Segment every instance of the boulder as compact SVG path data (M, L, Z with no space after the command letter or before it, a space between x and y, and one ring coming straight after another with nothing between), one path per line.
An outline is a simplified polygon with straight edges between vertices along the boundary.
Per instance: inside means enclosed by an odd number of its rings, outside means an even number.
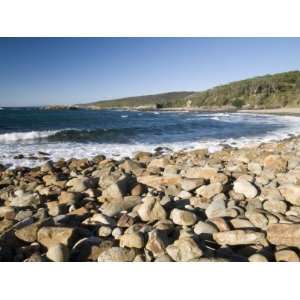
M193 179L201 178L206 179L210 179L215 176L218 172L218 170L214 168L208 167L190 167L192 168L188 168L185 173L185 177Z
M233 185L234 192L242 194L247 198L250 199L255 198L258 193L258 192L255 186L248 181L244 179L239 179L234 182L234 187Z
M153 197L148 197L144 198L144 201L138 209L137 212L139 216L143 221L148 222L148 221L153 222L153 221L166 219L167 215L165 210L158 200Z
M193 213L189 211L175 208L171 211L170 216L170 218L175 224L183 226L190 226L196 223L197 219L197 216Z
M196 194L208 199L210 199L216 195L222 192L223 188L222 184L218 182L214 183L212 183L208 185L204 185L200 187L196 190Z
M117 247L113 247L103 251L99 256L98 258L98 262L130 262L134 260L135 256L135 251L132 249Z
M134 232L130 233L126 233L120 237L120 247L136 248L140 249L144 247L144 238L142 234L138 232Z
M137 177L137 181L140 183L144 184L144 185L152 187L160 191L162 191L165 186L174 185L180 185L181 181L181 177L178 175L161 176L151 175L147 175L145 176L141 176Z
M268 227L267 232L267 238L270 243L274 245L282 245L294 247L300 247L300 224L273 224Z
M265 157L263 164L264 164L264 168L274 170L272 171L279 172L285 172L287 167L287 161L279 155L267 155L269 156Z
M168 246L166 249L167 254L175 261L179 261L183 262L186 261L190 261L194 259L200 258L203 254L202 250L201 250L197 244L192 238L186 237L182 237L174 242L173 244Z
M300 206L300 185L291 184L287 184L285 185L279 186L279 190L281 194L285 199L285 200L294 205L299 206Z
M44 227L40 228L37 234L37 238L38 242L42 244L44 246L49 249L50 247L55 246L59 244L64 244L62 245L68 246L72 245L75 241L77 237L77 231L75 228L67 227L54 227L50 226L48 227Z
M240 230L233 230L221 232L214 233L213 235L213 239L220 245L231 245L229 246L242 245L255 244L263 242L264 238L265 238L265 234L261 232L257 232L252 230L242 230L238 229Z
M46 254L47 258L51 261L56 262L67 262L69 259L69 250L64 244L60 244L59 242L59 244L52 246L49 248Z

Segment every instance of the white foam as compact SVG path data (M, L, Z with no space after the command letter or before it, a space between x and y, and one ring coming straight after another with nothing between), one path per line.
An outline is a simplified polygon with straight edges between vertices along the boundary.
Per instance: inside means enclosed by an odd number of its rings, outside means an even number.
M32 131L30 132L16 132L10 133L0 134L0 142L3 143L17 142L18 141L31 140L45 138L53 135L57 133L59 131Z

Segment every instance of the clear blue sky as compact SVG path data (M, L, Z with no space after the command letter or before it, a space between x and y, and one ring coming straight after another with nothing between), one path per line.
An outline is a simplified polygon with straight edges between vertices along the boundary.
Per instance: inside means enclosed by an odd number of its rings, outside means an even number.
M259 75L300 69L300 38L164 38L10 38L0 38L0 106L23 106L53 104L67 104L88 102L121 97L173 91L200 91L224 83Z

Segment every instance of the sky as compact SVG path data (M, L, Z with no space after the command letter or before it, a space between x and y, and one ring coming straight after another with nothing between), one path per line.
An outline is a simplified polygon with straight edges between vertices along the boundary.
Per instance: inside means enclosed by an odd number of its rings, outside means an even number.
M255 76L300 69L300 38L0 38L0 106L29 106L55 104L75 104L131 96L151 94L174 91L201 91L222 84Z

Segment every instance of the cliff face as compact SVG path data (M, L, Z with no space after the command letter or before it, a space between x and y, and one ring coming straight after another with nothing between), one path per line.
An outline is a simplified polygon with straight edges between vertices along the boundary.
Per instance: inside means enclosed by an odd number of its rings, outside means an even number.
M226 106L233 106L237 108L267 108L290 107L300 107L300 71L292 71L290 72L280 73L272 75L267 75L231 83L200 92L176 92L152 95L123 98L106 101L100 101L83 105L84 106L91 106L95 108L114 108L148 106L160 108L185 107L206 107L215 106L219 107Z

